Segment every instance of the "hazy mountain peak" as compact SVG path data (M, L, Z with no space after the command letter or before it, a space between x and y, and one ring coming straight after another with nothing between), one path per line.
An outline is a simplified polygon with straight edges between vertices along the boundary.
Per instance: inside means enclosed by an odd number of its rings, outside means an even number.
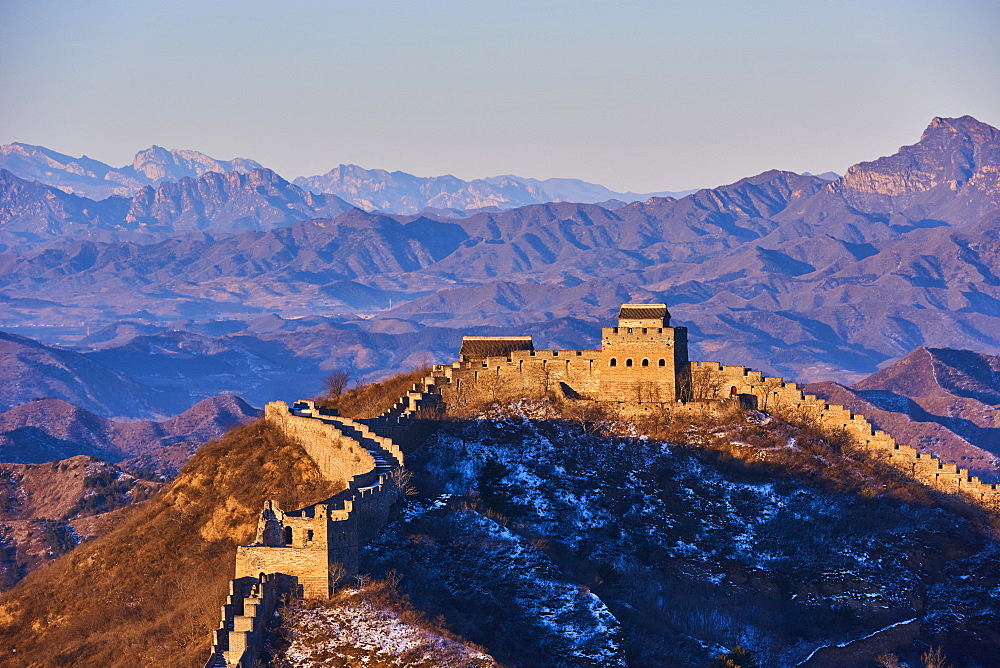
M979 141L987 141L995 139L997 134L997 129L969 115L965 115L957 118L939 117L933 118L921 137L922 143L934 135L942 132L955 135L962 135L979 139Z
M137 153L131 165L116 169L103 162L84 156L78 158L60 153L44 147L21 143L0 146L0 166L21 178L40 182L70 193L98 200L114 195L131 196L144 186L157 184L164 180L176 181L186 177L196 178L208 172L246 172L262 167L259 163L243 158L221 161L196 151L163 148L155 145Z
M680 193L662 192L641 194L614 192L603 186L576 179L553 178L542 180L521 177L509 174L467 181L450 174L430 177L419 177L405 172L363 168L353 164L342 164L324 174L294 179L296 185L312 192L334 194L361 208L407 214L417 213L429 209L467 211L492 208L503 209L552 202L571 202L596 203L614 200L629 202L646 200L651 196L682 196L692 191Z
M229 161L220 161L196 150L168 149L155 145L137 153L133 161L132 168L154 183L165 180L175 181L185 177L197 178L208 172L245 172L262 167L258 162L243 158L235 158Z
M863 213L886 214L902 211L913 205L934 206L938 198L933 195L940 189L956 191L984 168L994 168L1000 165L1000 135L996 129L969 116L957 118L934 117L916 144L901 147L894 155L852 165L841 180L833 183L831 187L842 194L849 205Z

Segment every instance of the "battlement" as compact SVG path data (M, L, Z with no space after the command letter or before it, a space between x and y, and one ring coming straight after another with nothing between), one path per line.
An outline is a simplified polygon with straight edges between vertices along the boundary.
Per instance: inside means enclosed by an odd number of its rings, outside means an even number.
M717 361L689 361L687 354L687 329L670 326L670 312L665 304L622 304L616 326L602 328L601 350L538 350L513 346L492 348L475 357L466 355L465 341L458 363L435 366L425 391L408 406L382 417L412 415L418 406L437 401L459 405L464 401L499 400L554 392L568 398L612 404L631 415L656 410L711 412L718 402L736 400L741 405L753 405L762 410L789 410L814 419L827 428L845 431L864 447L883 453L893 463L931 485L981 496L994 494L995 486L985 485L952 466L941 468L939 460L908 445L900 445L888 434L875 428L868 418L840 405L829 404L815 395L803 393L799 384L740 365L724 365ZM531 337L468 337L463 341L480 340L496 346ZM932 459L936 468L932 474L917 476L916 471L928 471Z

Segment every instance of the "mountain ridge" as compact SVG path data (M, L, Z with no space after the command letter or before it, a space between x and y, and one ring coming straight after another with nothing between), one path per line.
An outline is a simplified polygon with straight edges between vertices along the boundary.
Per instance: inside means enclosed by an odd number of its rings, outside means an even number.
M847 406L852 412L864 414L879 428L891 433L900 441L967 467L985 479L1000 480L1000 357L971 351L921 346L878 371L848 386L830 382L809 384L805 391L822 396L829 402Z
M180 319L235 319L272 312L287 318L323 312L345 323L384 318L459 328L487 324L508 327L566 316L592 321L610 317L616 300L648 299L686 305L681 317L698 330L701 357L737 360L778 375L816 381L833 377L848 384L874 372L878 365L920 346L1000 350L1000 242L995 227L1000 218L1000 188L990 189L992 174L1000 174L1000 136L988 125L966 118L933 120L920 141L887 158L864 163L837 180L773 170L680 198L654 198L609 209L594 204L546 203L451 218L433 215L396 216L353 209L327 219L301 220L270 230L238 230L231 215L225 234L195 229L152 245L131 242L75 241L42 252L21 248L22 257L0 252L0 322L32 322L42 313L56 321L76 320L107 324L123 319L164 327ZM913 170L938 176L900 196L899 183ZM876 203L857 208L852 198L864 195ZM501 282L509 287L490 296L488 286ZM466 312L465 298L476 300L475 315ZM44 296L51 306L30 302Z
M0 413L0 461L12 463L33 464L79 456L90 456L113 462L124 462L171 477L190 456L198 445L222 436L229 428L256 418L260 413L238 397L226 395L206 398L179 414L162 420L117 421L102 417L61 399L50 397L24 403Z
M601 185L570 178L537 179L506 175L467 180L449 175L420 177L404 172L365 168L351 164L340 164L324 174L294 177L291 182L316 195L334 195L361 208L399 214L413 214L435 209L463 211L494 207L505 208L552 201L604 202L609 200L636 201L655 196L682 196L694 191L648 193L616 192ZM77 158L40 146L17 142L0 146L0 166L21 178L49 185L68 193L100 201L112 196L131 198L141 189L187 178L197 179L209 173L248 173L265 167L256 161L244 158L220 160L194 150L168 149L155 145L137 152L131 164L118 168L85 156Z

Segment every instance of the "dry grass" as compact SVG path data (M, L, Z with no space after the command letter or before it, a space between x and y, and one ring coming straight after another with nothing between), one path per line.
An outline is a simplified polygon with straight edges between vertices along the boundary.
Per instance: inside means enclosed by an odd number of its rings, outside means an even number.
M259 510L266 499L275 498L285 507L297 507L330 496L336 486L322 479L304 452L263 421L233 429L221 439L204 445L166 490L127 514L121 525L110 534L83 545L46 568L34 573L0 599L0 645L7 657L5 664L28 667L84 665L108 667L145 665L202 666L209 654L212 630L217 627L234 564L236 545L252 540Z

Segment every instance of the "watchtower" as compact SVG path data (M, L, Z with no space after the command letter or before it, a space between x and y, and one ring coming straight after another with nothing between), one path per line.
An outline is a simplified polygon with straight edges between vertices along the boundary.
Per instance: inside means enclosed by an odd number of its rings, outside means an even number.
M605 400L617 397L621 400L663 402L689 399L690 373L687 345L687 328L670 326L670 314L666 304L623 304L619 310L617 327L603 327L600 369L600 393Z

